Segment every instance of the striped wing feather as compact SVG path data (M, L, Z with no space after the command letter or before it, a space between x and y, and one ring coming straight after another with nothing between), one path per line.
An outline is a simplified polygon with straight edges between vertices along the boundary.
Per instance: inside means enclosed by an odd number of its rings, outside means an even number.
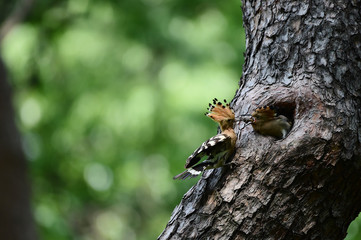
M231 143L231 138L228 136L224 134L219 134L211 138L206 141L189 156L186 162L185 167L185 168L189 168L193 166L199 162L204 156L208 156L208 159L212 159L218 152L219 154L219 149L228 149L228 147Z

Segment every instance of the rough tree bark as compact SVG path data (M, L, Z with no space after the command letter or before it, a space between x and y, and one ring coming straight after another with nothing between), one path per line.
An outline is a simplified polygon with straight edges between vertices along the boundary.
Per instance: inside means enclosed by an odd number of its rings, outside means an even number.
M277 140L254 133L251 126L241 123L236 126L237 136L237 151L233 159L236 167L229 169L218 169L206 172L195 186L188 191L174 211L168 224L158 239L343 239L350 223L361 210L361 128L360 123L361 111L361 1L323 0L243 0L244 25L246 32L246 47L245 62L240 87L232 103L237 116L251 112L258 106L272 104L278 107L282 113L293 120L293 127L289 135L283 140Z

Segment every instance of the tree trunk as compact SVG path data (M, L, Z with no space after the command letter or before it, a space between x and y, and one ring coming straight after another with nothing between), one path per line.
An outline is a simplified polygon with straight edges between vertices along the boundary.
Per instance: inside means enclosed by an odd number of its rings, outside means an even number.
M19 135L15 125L14 113L11 102L11 89L7 82L6 70L0 58L0 146L0 191L1 195L0 200L0 239L23 240L32 240L36 239L35 229L30 209L30 196L29 185L26 172L26 161L22 149Z
M237 117L242 114L251 113L256 107L270 104L279 108L280 113L285 115L293 121L292 130L284 140L278 140L255 133L250 125L238 124L235 129L237 133L237 151L233 159L236 166L206 172L195 186L188 191L174 211L168 224L158 239L341 239L345 237L348 226L361 210L361 128L360 123L361 111L361 1L314 0L293 1L281 0L255 1L243 0L244 25L246 32L246 46L245 62L240 87L232 103Z

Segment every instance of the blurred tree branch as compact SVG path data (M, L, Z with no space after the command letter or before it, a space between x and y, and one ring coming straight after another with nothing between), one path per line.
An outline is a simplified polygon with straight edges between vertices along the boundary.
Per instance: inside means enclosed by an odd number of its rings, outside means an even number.
M34 3L34 0L22 0L15 8L11 15L6 15L8 14L4 11L7 8L3 9L3 16L8 16L2 23L1 27L0 28L0 43L4 38L11 30L15 25L23 20L27 15L30 11Z
M0 233L1 239L26 240L33 240L37 239L35 228L30 206L30 186L27 171L26 160L23 151L20 136L15 124L14 111L12 104L12 93L11 88L8 82L7 72L1 57L0 58L0 137L0 190L1 194L0 203L0 210L1 214L0 221ZM0 31L0 40L1 42L8 32L18 23L24 19L33 4L33 0L24 0L17 6L12 14L8 15L9 10L13 8L14 4L13 2L2 3L2 16L8 16L3 21Z
M1 239L26 240L32 240L36 239L35 228L30 208L30 186L27 174L26 160L22 148L20 137L15 125L14 112L12 105L11 96L12 96L10 86L7 79L6 70L3 63L0 58L0 135L0 190L1 194L0 203L0 233Z

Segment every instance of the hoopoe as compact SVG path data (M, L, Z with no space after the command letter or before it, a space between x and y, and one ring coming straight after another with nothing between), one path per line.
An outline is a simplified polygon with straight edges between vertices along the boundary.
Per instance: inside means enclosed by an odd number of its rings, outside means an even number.
M233 128L234 128L235 116L233 111L230 107L226 100L224 100L224 104L220 102L215 98L212 105L210 102L208 109L209 113L204 114L209 117L213 120L218 123L221 129L221 133L220 133L206 141L191 154L186 161L185 168L188 169L172 178L174 179L185 179L195 177L197 176L205 170L210 169L221 167L225 164L226 160L232 155L235 149L236 135ZM199 163L198 162L207 155L207 159Z
M274 107L270 106L264 107L259 107L251 114L251 118L244 121L250 122L254 130L259 133L263 135L267 135L272 136L279 139L285 138L291 128L292 124L288 118L282 115L278 115Z

